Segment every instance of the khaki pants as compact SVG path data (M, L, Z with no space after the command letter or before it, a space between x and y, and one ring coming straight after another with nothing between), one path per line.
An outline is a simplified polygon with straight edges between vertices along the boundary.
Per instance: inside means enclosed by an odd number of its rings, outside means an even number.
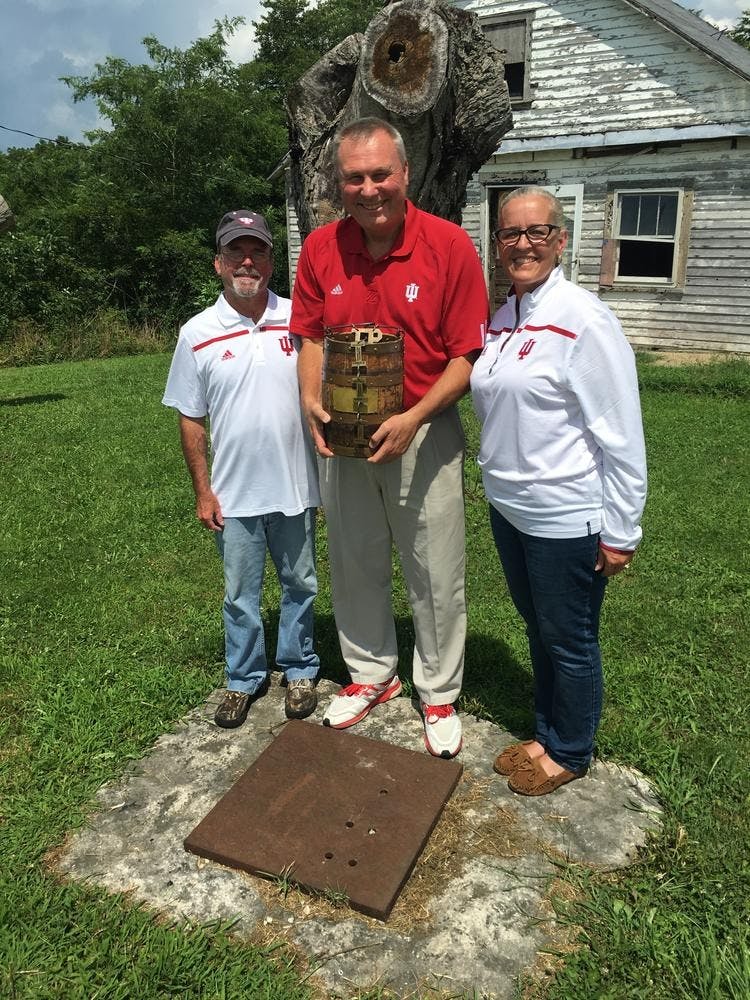
M415 632L412 682L421 700L428 704L447 704L457 700L462 682L466 628L463 476L464 436L457 410L452 406L420 429L405 455L390 463L375 466L357 458L319 459L321 493L326 515L334 611L342 654L355 683L379 683L389 679L396 673L398 656L391 595L393 543L398 550L410 600Z

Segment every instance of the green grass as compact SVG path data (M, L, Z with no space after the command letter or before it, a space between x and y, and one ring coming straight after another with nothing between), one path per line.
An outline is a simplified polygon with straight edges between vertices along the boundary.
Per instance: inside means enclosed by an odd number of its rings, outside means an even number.
M289 953L238 945L227 926L171 926L131 900L53 878L43 860L85 817L97 787L115 776L222 680L221 575L211 538L196 523L173 414L159 405L169 358L156 355L0 371L0 458L3 479L2 588L0 595L0 996L12 998L298 998L308 995ZM743 998L750 996L749 889L748 647L750 446L750 366L742 361L670 370L644 363L640 369L651 476L644 542L631 571L613 581L604 607L603 642L607 687L599 754L639 768L652 779L665 806L664 828L635 866L612 877L571 868L563 874L580 891L559 914L581 928L581 949L571 956L548 989L548 997ZM531 689L524 633L509 601L491 540L481 485L471 458L467 464L469 634L463 707L523 735L529 730ZM325 541L321 537L317 643L330 677L343 678L330 607ZM409 677L411 627L400 577L396 600L404 677ZM463 409L472 451L476 446L476 427L467 401ZM276 589L269 578L267 620L274 626Z

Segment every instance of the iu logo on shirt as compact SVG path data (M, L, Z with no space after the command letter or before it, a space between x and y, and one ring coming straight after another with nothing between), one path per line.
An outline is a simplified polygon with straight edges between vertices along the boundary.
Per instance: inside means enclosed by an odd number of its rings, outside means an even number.
M525 359L528 356L535 345L536 341L534 339L530 339L523 343L518 352L518 359L521 360Z
M278 338L281 349L288 357L294 352L294 347L293 342L290 337L286 336Z
M419 291L419 286L414 283L411 283L406 286L405 291L405 295L407 299L410 303L415 301L417 299Z

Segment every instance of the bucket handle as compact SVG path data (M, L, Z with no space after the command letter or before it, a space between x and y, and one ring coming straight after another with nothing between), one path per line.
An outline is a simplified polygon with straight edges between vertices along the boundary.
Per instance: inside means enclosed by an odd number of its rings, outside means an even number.
M354 328L354 340L355 344L361 343L363 333L367 332L367 344L369 345L380 342L383 338L382 330L374 324L368 324L360 326Z

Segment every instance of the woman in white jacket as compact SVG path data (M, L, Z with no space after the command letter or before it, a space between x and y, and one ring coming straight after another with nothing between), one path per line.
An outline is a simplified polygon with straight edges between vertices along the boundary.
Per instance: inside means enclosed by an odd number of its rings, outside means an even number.
M566 281L559 263L568 237L561 202L540 188L525 187L514 190L501 201L496 238L501 263L513 284L507 300L493 318L482 355L474 367L471 382L475 408L482 426L479 462L489 503L492 531L514 604L526 623L534 676L535 738L506 748L495 761L496 772L509 776L509 787L520 794L541 795L587 773L602 705L602 671L598 637L600 612L607 578L627 568L641 537L640 520L646 496L646 462L634 355L615 316L596 296Z

